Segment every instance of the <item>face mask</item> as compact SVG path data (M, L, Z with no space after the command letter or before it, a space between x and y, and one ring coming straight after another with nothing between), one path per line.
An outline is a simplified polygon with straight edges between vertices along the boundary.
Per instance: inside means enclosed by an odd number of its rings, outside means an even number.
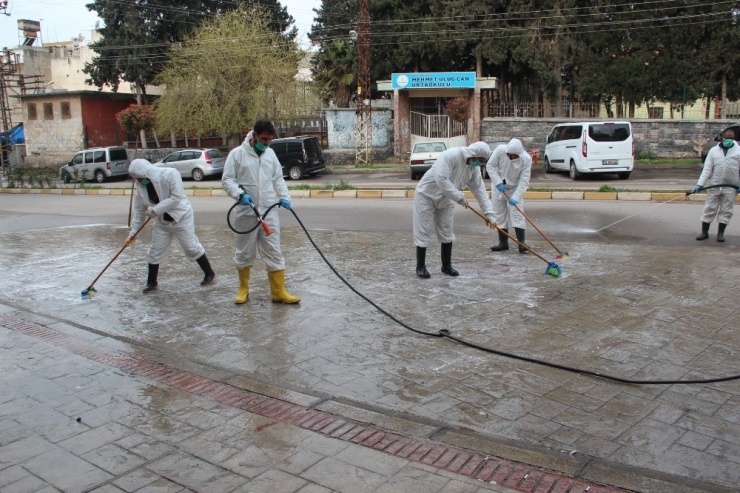
M253 147L258 154L260 154L267 150L268 146L258 141L257 140Z
M145 178L143 179L142 179L141 183L146 186L147 185L149 185L151 183L149 179Z
M476 159L470 159L467 164L473 167L479 167L483 165L484 164L480 161Z
M730 149L735 143L735 141L736 140L732 139L725 138L722 143L723 143L723 147Z

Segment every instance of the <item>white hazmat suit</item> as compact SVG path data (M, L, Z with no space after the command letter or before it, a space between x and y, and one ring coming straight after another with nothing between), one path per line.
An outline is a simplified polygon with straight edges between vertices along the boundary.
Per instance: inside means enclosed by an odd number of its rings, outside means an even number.
M283 178L282 167L273 150L269 148L259 156L250 144L253 133L250 132L242 144L231 151L226 160L222 177L222 187L234 200L238 200L243 191L250 195L258 210L263 213L280 199L290 200L289 190ZM264 220L273 232L268 237L260 226L249 234L236 234L235 262L238 268L251 267L255 260L258 250L265 263L268 272L285 269L285 262L281 252L279 215L274 208ZM250 206L237 206L235 213L234 227L239 231L245 231L254 228L257 224L255 213Z
M424 174L416 188L414 200L413 228L415 245L426 248L430 240L433 223L439 243L449 243L455 240L453 229L455 203L459 203L465 197L460 188L467 186L475 196L484 214L489 215L494 212L484 185L480 169L467 164L467 159L475 157L486 159L491 153L490 147L484 142L477 142L467 147L451 148L441 153L430 169Z
M504 229L513 228L526 229L526 220L514 206L509 205L507 197L498 189L498 185L505 183L505 191L509 198L516 200L518 207L523 210L523 197L529 185L531 174L532 159L525 150L520 140L514 138L507 144L498 146L493 152L487 163L486 168L491 181L492 199L494 215L499 226ZM519 155L518 159L511 160L508 155Z
M715 219L721 224L728 224L733 214L734 206L737 195L737 187L740 182L740 148L736 142L725 154L723 149L719 144L711 148L704 163L703 170L697 183L701 187L712 185L726 184L731 186L708 189L706 202L701 219L703 223L712 223Z
M172 240L176 237L182 247L187 258L194 261L201 257L205 252L195 233L194 215L191 204L185 194L180 175L175 169L154 167L149 161L143 159L134 159L129 168L129 174L134 177L148 179L153 186L159 199L158 204L152 201L145 184L137 182L137 192L133 201L133 215L131 235L143 224L149 209L156 214L151 242L147 255L147 263L152 264L161 264L166 260Z

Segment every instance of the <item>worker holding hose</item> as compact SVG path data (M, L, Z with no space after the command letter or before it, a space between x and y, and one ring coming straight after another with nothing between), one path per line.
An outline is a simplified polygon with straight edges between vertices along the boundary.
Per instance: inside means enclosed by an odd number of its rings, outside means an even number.
M129 167L129 174L137 183L137 191L133 203L134 213L130 233L126 243L133 243L135 234L148 216L155 219L151 243L147 252L148 274L147 282L143 292L150 293L157 289L159 266L167 257L173 238L177 238L188 259L196 261L203 271L204 277L200 284L204 287L214 282L215 276L205 252L195 233L194 215L191 204L185 194L180 173L172 168L160 168L153 166L147 159L134 159Z
M707 196L701 220L701 234L695 238L700 241L708 238L710 225L716 218L718 222L717 242L725 242L724 232L731 219L740 181L740 150L735 140L734 130L728 129L723 134L723 139L718 145L711 148L707 155L702 172L693 193L699 193L709 180L709 185L717 185L726 184L731 186L711 188L707 190Z
M460 188L466 186L472 191L488 221L494 223L493 210L485 188L479 167L486 162L491 152L490 147L484 142L477 142L467 147L451 148L441 153L432 166L424 175L417 186L414 197L413 229L417 260L416 273L421 279L430 277L425 265L426 250L430 240L432 227L435 227L437 237L441 244L442 273L452 276L460 275L451 265L452 242L455 238L453 230L454 210L454 203L467 206L467 202Z
M508 144L499 145L493 152L486 165L487 172L491 181L492 199L496 221L501 229L498 231L499 243L491 247L491 251L504 251L509 250L508 238L507 234L510 227L514 227L520 253L527 253L527 248L523 246L525 242L526 221L520 210L523 210L523 197L529 185L531 173L532 160L519 139L511 139Z
M266 210L277 202L284 208L290 210L291 206L289 190L283 178L282 167L276 155L269 145L277 134L271 121L261 120L255 123L253 130L249 132L242 144L230 151L226 160L222 177L222 186L229 196L238 201L244 207L238 207L235 216L235 225L238 231L247 231L259 222L255 211L250 205L256 205L258 209ZM258 251L266 264L271 292L271 301L290 304L301 302L300 298L292 295L285 289L285 263L281 250L279 217L277 213L271 213L264 218L267 228L256 228L248 234L236 234L235 260L240 283L235 300L235 304L243 304L248 300L250 271Z

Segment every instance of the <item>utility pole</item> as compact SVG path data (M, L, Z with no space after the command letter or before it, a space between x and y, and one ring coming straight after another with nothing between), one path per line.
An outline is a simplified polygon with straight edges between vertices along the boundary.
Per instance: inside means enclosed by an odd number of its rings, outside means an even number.
M358 27L358 74L356 124L355 140L356 146L356 167L362 163L369 164L371 160L372 140L372 123L370 77L370 31L369 0L361 0Z

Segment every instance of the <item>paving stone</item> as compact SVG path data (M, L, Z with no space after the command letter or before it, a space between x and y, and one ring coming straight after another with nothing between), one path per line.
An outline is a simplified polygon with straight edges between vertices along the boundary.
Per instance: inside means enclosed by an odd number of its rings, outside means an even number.
M113 484L125 491L131 493L138 490L143 487L161 479L161 477L155 473L142 467L134 470L113 481Z
M408 464L408 460L396 457L371 449L359 446L349 446L333 457L339 460L379 474L388 477L392 476L402 469Z
M351 491L355 493L375 492L380 485L386 481L385 477L367 470L346 463L330 457L322 460L310 467L300 475L303 478L330 489L338 491Z
M90 491L90 493L124 493L124 490L121 489L111 484L107 484L105 485Z
M187 454L180 452L176 452L158 460L146 467L158 474L172 481L194 490L203 490L207 488L212 491L230 491L246 483L248 478L233 473ZM145 488L152 488L151 484Z
M315 484L309 483L295 493L332 493L332 490Z
M295 454L276 464L275 467L291 474L298 475L309 467L325 457L325 456L309 450L298 450Z
M114 423L108 423L106 425L88 430L63 441L58 443L58 445L77 455L81 455L102 446L116 441L133 433L133 431L121 425Z
M150 461L166 455L176 449L172 446L164 442L157 440L151 440L134 447L130 449L130 451Z
M630 428L619 436L618 442L629 446L633 448L643 450L655 455L659 455L663 453L684 434L683 430L675 426L668 425L655 420L645 419L638 424Z
M249 481L249 483L235 490L235 493L244 493L261 492L261 491L273 493L292 493L300 489L307 484L307 481L297 476L275 469L270 469Z
M715 441L713 438L690 431L687 431L677 442L686 446L702 451L706 450L711 443ZM732 445L731 443L726 445Z
M123 474L138 467L146 462L146 460L124 449L113 444L108 444L103 446L82 455L81 457L116 476Z
M3 486L1 491L4 493L33 493L38 491L47 486L47 483L35 476L29 474L17 481Z
M0 487L13 483L20 480L29 475L29 473L20 467L16 465L12 465L12 466L0 469Z
M54 448L53 444L37 435L30 435L23 438L16 440L9 444L0 448L0 464L19 464L35 456L42 454L50 449Z
M188 491L180 485L166 479L162 478L145 486L140 489L135 492L137 493L178 493Z
M80 491L90 489L112 478L110 474L75 456L67 451L57 447L47 452L37 456L23 463L22 466L51 485L64 491Z
M376 489L376 493L393 493L397 492L412 493L426 493L430 491L437 491L449 483L449 479L420 469L415 467L404 467Z

